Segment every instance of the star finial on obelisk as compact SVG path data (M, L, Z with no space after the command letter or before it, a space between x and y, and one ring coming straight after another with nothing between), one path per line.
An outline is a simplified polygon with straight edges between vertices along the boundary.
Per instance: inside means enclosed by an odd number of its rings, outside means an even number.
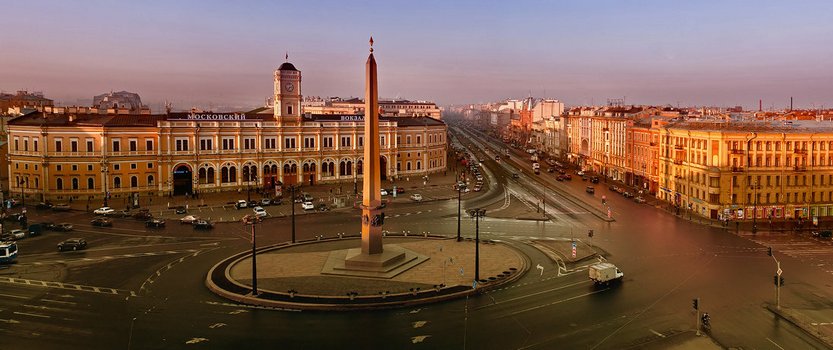
M286 51L285 54L285 61L288 62L288 51Z
M370 53L374 52L373 51L373 47L372 47L374 42L372 36L371 36L369 41L370 49Z

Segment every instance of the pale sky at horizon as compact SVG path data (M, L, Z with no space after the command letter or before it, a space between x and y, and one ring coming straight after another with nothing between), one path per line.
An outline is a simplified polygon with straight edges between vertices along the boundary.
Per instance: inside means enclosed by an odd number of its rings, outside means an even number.
M172 100L175 108L226 106L243 109L259 106L272 94L272 73L284 60L284 51L303 75L302 92L305 96L362 96L364 89L364 71L369 35L373 34L382 96L436 101L440 105L487 102L528 96L557 98L569 105L603 103L606 99L626 97L627 103L735 106L756 107L761 98L765 107L787 107L792 95L797 108L833 107L833 1L367 1L355 2L333 1L140 1L32 1L6 3L0 34L0 91L9 92L20 90L41 91L64 106L105 92L125 90L138 93L157 113L162 100Z

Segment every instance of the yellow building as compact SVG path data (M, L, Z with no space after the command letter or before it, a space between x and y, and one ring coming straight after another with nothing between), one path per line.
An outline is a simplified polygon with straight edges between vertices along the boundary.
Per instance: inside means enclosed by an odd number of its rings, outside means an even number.
M833 215L833 123L824 121L756 122L676 122L662 126L659 132L659 180L660 190L657 197L705 217L750 220L789 218L808 218Z
M263 108L245 113L170 113L159 115L98 114L68 108L27 114L9 121L9 154L10 194L41 200L97 200L108 194L113 198L128 198L138 204L140 197L226 191L259 187L271 189L283 184L354 183L362 178L363 115L322 115L304 114L301 109L301 73L289 62L281 65L274 75L275 98L273 108ZM427 117L401 118L381 116L380 120L382 177L389 180L440 172L446 169L446 125L439 120Z

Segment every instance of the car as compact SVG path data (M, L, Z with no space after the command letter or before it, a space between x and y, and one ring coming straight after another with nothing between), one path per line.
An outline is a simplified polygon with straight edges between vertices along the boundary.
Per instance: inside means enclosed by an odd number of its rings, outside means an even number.
M560 175L556 177L556 180L559 181L564 181L564 176L562 175Z
M248 202L245 200L238 200L235 205L235 206L237 209L246 208L248 207Z
M178 214L185 214L187 212L186 207L182 206L177 206L175 209L175 213Z
M118 210L113 213L106 215L110 217L124 218L132 216L132 214L127 210Z
M646 202L644 198L640 196L634 198L634 201L638 203L644 203Z
M581 170L578 170L576 174L580 176L586 175L585 174L585 172Z
M410 199L414 201L422 201L423 199L422 195L417 193L413 193L415 194L411 194Z
M54 204L51 209L54 211L69 211L71 208L69 204L65 203L56 203L58 204Z
M59 252L66 250L82 250L87 248L87 242L82 238L71 238L58 243L57 247Z
M39 223L35 223L28 226L27 233L28 231L28 236L37 236L41 234L44 228L44 226L43 225Z
M329 207L324 203L320 203L317 208L317 210L322 212L330 210L329 209Z
M512 176L512 178L517 179L521 178L520 177L518 173L513 173Z
M475 186L473 190L475 192L480 192L482 189L482 187L480 186Z
M625 192L622 193L623 196L627 198L632 198L635 196L630 192L625 191Z
M270 199L270 205L281 205L282 203L282 198L278 197L276 198L274 198Z
M262 206L269 206L271 204L271 200L268 198L264 198L260 200L259 205Z
M314 199L312 195L308 193L303 193L302 197L304 202L312 202Z
M10 232L10 233L13 239L16 240L22 239L26 237L27 233L25 230L19 229L15 229Z
M306 201L302 203L302 208L305 210L314 210L315 208L314 204L313 203L309 201Z
M263 207L257 206L253 208L253 211L256 217L264 217L268 216L268 214Z
M209 221L205 220L195 220L192 225L194 229L212 229L214 224Z
M47 202L39 202L34 208L40 210L51 209L53 205L51 203Z
M5 220L12 221L23 221L26 216L25 214L21 213L10 213L12 214L7 214L4 218Z
M599 182L599 177L597 176L593 176L593 178L592 176L590 180L593 184L594 183L598 184Z
M110 227L113 225L111 220L106 218L100 217L90 220L90 224L93 226L106 227Z
M74 227L73 226L72 224L68 223L59 223L58 225L57 223L55 230L57 231L61 231L65 232L72 231Z
M193 215L188 215L186 216L181 218L180 221L181 224L193 224L194 222L199 220L199 218Z
M388 190L384 189L381 189L381 196L385 196L389 195L389 194Z
M145 222L145 226L151 228L160 228L165 226L165 219L154 218Z
M550 166L547 170L548 173L553 173L555 172L555 168L551 167Z
M563 176L565 180L572 180L572 176L569 174L564 174Z
M43 229L48 230L53 230L53 231L57 229L57 225L53 222L47 221L45 222L41 222L40 225L41 225Z
M248 207L253 208L257 206L259 206L259 201L255 200L249 200L248 203Z
M93 212L94 214L99 215L107 215L115 212L115 210L110 207L100 207L102 208L95 209Z
M406 192L404 188L400 187L396 187L390 191L393 195L394 192L396 195L402 194Z
M595 192L595 190L593 186L587 186L586 188L586 192L590 194L594 194Z
M144 210L133 214L133 218L137 220L143 220L145 221L150 219L154 216L149 212L150 211Z

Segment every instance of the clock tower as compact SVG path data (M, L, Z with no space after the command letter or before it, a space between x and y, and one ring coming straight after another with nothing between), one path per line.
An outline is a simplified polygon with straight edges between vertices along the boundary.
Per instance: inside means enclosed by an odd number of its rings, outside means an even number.
M282 64L274 73L274 118L281 124L300 124L301 120L301 72L295 68L295 66L287 61Z

